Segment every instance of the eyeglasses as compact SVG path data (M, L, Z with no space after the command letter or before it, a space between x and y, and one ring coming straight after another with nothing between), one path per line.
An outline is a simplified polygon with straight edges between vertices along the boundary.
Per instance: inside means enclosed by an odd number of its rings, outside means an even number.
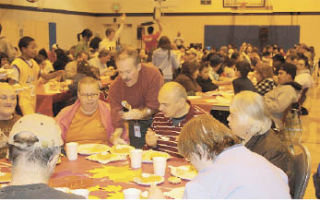
M83 97L88 98L86 99L91 98L89 99L94 98L98 98L99 97L99 93L94 93L90 94L80 93L80 96Z

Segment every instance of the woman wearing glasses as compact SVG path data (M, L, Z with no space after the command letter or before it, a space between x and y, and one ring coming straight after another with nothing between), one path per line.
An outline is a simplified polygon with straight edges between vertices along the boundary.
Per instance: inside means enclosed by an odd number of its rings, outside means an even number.
M79 81L77 95L78 93L78 99L74 104L63 109L61 111L57 116L56 119L61 128L62 132L62 137L64 142L68 142L75 141L81 144L90 143L107 143L110 137L114 130L111 122L111 118L109 106L104 102L99 100L100 91L99 88L99 84L97 80L91 77L84 77Z

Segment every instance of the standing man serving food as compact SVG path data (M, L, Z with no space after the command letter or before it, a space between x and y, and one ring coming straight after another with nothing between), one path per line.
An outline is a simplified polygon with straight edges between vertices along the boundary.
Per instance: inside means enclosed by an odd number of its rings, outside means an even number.
M142 148L145 143L145 134L152 121L153 114L157 112L159 105L157 98L160 89L163 84L163 79L158 69L152 65L140 63L138 56L138 52L135 49L128 47L122 49L117 53L116 60L119 72L119 75L111 86L109 91L108 100L111 106L111 112L112 122L115 130L110 140L115 144L122 144L126 142L120 137L123 133L125 120L129 122L129 136L131 145L137 148Z

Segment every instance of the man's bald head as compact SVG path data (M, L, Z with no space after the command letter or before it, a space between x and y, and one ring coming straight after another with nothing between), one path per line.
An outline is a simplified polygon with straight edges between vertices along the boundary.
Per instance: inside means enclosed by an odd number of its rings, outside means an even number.
M166 82L162 87L159 92L159 97L160 95L168 98L169 99L178 100L182 98L182 99L187 100L187 94L185 89L183 86L176 82Z
M169 82L165 84L164 84L160 90L159 92L158 99L160 105L159 109L166 117L173 118L177 118L181 116L186 110L187 105L188 107L187 99L187 95L186 91L183 86L176 82Z

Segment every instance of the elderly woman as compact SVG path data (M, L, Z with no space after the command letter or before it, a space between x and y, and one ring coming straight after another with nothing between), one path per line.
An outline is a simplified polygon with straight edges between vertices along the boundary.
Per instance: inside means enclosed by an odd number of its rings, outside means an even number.
M175 81L181 84L186 90L188 95L190 96L197 95L202 93L202 89L200 85L197 83L197 79L199 74L199 64L195 61L187 61L182 64L182 69L180 74L178 75L174 81Z
M7 138L14 124L20 117L20 116L15 113L15 110L17 102L17 96L15 91L13 87L7 83L0 83L0 158L4 157L6 153Z
M287 176L283 171L273 165L263 157L248 150L228 128L213 118L209 115L201 115L189 121L183 128L179 138L178 147L179 151L184 157L189 159L198 172L198 174L193 180L186 184L184 194L184 198L189 199L249 199L263 198L267 199L282 198L286 199L290 198ZM156 191L152 190L150 194L151 199Z
M228 118L229 126L235 135L241 138L247 148L256 153L263 156L272 163L284 171L288 175L290 187L293 187L294 183L294 160L285 143L280 141L280 139L271 128L272 122L267 114L264 102L263 97L257 93L249 91L242 91L234 97L230 106L230 114ZM291 193L293 193L293 188L291 188Z
M99 88L99 84L97 80L91 77L85 77L79 81L78 86L78 100L72 105L65 108L57 115L56 120L60 126L62 131L62 137L64 142L68 142L75 141L81 144L88 143L107 143L110 137L114 130L111 121L111 115L110 110L108 105L102 101L99 100L100 91Z
M263 96L268 92L272 90L275 86L275 83L273 79L273 71L272 67L264 63L261 63L263 64L259 64L256 68L255 75L257 82L256 86L255 86L258 93Z

